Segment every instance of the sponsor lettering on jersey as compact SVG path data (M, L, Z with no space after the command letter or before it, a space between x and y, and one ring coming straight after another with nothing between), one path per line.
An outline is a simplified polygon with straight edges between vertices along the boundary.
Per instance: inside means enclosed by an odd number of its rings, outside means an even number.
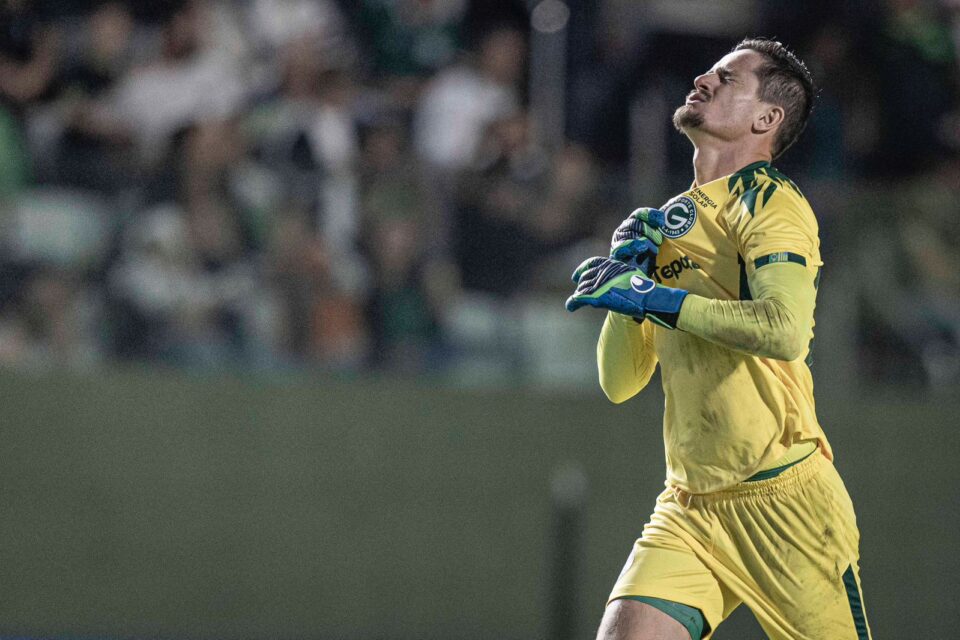
M691 192L692 199L701 206L716 209L718 205L702 190L698 187Z
M657 265L653 270L651 275L658 283L662 283L666 279L678 278L683 271L689 269L699 270L703 268L687 256L684 255L677 259L663 265Z

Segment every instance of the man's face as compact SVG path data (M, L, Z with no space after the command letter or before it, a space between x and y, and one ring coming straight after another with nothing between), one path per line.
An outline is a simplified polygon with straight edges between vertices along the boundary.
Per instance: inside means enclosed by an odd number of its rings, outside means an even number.
M694 141L706 136L728 140L736 140L751 134L755 120L769 107L758 98L759 80L754 70L764 61L762 55L752 50L740 50L726 55L707 72L694 79L694 89L687 97L685 103L676 110L673 117L674 125Z

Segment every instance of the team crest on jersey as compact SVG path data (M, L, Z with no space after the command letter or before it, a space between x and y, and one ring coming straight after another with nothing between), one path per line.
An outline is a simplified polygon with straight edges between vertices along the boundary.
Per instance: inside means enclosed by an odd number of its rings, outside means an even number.
M697 215L697 210L696 205L692 199L686 196L679 196L664 206L664 216L665 220L664 225L661 230L664 236L673 239L678 238L686 234L692 228L696 221Z

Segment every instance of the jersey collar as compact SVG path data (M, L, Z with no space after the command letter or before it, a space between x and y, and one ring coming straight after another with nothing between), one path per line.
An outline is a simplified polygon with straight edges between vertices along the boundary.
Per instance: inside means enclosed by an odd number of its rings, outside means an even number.
M747 173L752 172L762 167L770 167L772 166L770 162L765 160L761 160L750 164L742 168L734 173Z
M703 185L698 185L695 179L692 183L690 189L692 190L697 188L704 189L713 184L722 181L726 182L732 177L737 175L754 173L756 171L761 168L771 168L772 166L771 162L765 160L761 160L747 165L744 167L728 175L716 179Z

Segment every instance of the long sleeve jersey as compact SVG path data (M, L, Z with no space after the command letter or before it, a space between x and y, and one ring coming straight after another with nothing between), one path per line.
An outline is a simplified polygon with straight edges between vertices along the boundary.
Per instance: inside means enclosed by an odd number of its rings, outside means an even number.
M665 238L652 276L663 285L689 290L675 331L613 313L608 314L598 342L598 361L601 386L613 402L623 402L646 386L659 363L665 396L664 431L668 484L696 494L717 491L741 481L782 458L794 443L817 440L828 457L833 454L816 417L811 373L808 364L813 338L813 314L821 264L817 222L809 205L795 184L763 161L679 195L665 205Z

